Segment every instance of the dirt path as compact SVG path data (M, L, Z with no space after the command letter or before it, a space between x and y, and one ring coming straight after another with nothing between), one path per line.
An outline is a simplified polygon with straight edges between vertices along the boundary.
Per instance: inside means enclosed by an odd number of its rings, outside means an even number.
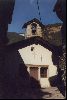
M37 90L39 89L34 90L36 98L39 99L66 99L64 97L60 92L57 87L49 87L51 88L43 89Z

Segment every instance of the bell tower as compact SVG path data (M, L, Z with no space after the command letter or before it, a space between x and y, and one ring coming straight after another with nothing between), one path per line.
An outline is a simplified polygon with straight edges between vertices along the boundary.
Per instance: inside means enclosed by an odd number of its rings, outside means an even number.
M34 19L28 22L23 25L23 28L26 28L25 37L26 38L28 38L38 36L42 37L43 35L42 31L43 33L42 29L43 31L44 26L38 19L34 18Z

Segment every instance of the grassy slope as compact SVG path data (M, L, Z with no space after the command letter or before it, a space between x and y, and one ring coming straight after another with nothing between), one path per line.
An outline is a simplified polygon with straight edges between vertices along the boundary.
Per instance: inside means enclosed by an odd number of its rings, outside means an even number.
M8 32L7 36L8 36L9 41L8 44L10 44L15 43L24 39L24 36L22 36L14 32Z

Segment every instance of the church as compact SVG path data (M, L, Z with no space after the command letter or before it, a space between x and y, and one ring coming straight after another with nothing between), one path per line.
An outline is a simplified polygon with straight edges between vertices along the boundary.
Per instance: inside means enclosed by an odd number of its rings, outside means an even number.
M49 79L52 77L57 76L58 72L57 71L57 63L54 63L53 59L54 61L53 56L54 56L56 60L55 62L57 61L58 57L57 47L51 44L46 41L45 41L43 37L45 33L43 33L43 30L45 26L37 19L36 18L32 19L31 21L29 21L23 25L23 28L27 29L26 30L24 35L25 37L24 44L21 44L25 46L20 46L22 47L18 50L20 55L24 62L27 67L27 72L28 70L29 75L39 82L39 83L41 87L41 88L50 87L51 85Z

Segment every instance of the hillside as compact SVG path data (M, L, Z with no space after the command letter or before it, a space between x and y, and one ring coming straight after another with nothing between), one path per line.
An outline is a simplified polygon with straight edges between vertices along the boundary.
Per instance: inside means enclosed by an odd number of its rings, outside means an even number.
M46 25L43 31L43 38L50 43L54 45L58 46L62 45L61 30L62 24L60 23L54 23L56 24L52 24ZM8 44L17 43L15 42L22 41L24 39L25 39L23 35L19 33L12 32L8 32L7 36L8 36L9 41Z
M61 23L58 23L54 24L46 25L44 29L44 39L54 45L58 46L62 45L61 31L62 24Z
M19 33L12 32L8 32L7 35L7 36L9 40L8 44L10 44L15 43L24 39L24 36L19 35Z

